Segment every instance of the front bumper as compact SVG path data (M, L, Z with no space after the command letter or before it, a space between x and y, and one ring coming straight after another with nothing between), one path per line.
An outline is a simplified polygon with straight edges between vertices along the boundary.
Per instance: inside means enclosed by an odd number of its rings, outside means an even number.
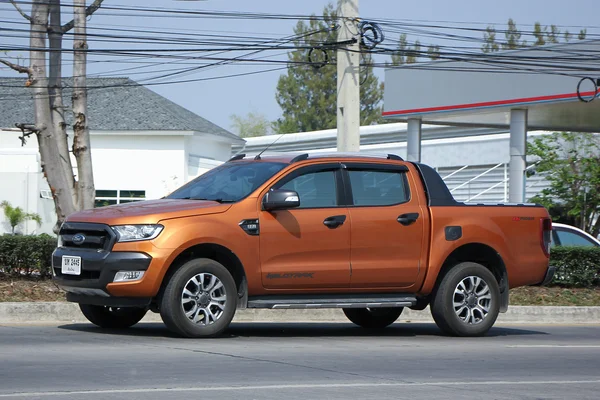
M54 252L52 258L53 278L57 285L68 293L67 300L81 302L73 299L81 297L90 297L107 298L111 296L107 290L107 285L113 282L116 273L121 270L140 271L147 271L152 259L150 255L140 252L113 252L95 249L59 247ZM61 274L62 256L76 256L81 257L81 275L76 275Z
M543 281L536 285L537 286L544 286L549 284L552 280L554 276L556 269L554 266L549 266L547 270L546 274Z

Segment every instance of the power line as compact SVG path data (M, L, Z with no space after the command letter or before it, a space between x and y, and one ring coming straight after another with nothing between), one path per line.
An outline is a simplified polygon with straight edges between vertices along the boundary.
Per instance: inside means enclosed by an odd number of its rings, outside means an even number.
M249 36L230 32L226 35L207 30L198 35L174 30L158 29L146 30L126 28L101 29L89 26L92 32L88 34L91 43L109 42L114 45L141 44L155 46L150 48L91 48L87 53L92 57L103 57L102 61L94 59L89 63L108 63L135 64L139 67L119 69L108 73L124 72L143 68L147 69L175 64L182 67L130 73L137 75L161 74L143 79L144 81L157 80L161 84L188 82L188 80L163 80L177 76L187 75L203 70L229 64L244 65L281 65L303 67L313 65L310 61L291 61L287 59L275 59L286 53L280 53L259 57L250 57L256 54L276 50L308 51L320 46L335 45L335 43L300 43L302 38ZM437 70L456 68L442 63L456 61L483 66L467 70L484 72L557 74L575 76L596 71L582 63L600 61L597 51L586 54L555 48L538 48L549 56L530 56L511 53L507 55L490 53L481 54L476 47L436 44L436 54L440 60L435 65L428 63L417 66L412 65L402 67ZM483 38L457 32L486 32L483 28L448 26L432 23L415 23L410 20L381 19L377 22L387 28L385 32L400 34L404 33L454 42L485 43ZM322 20L323 17L300 15L210 11L195 11L176 9L136 7L123 7L114 5L101 10L152 13L171 13L189 15L215 15L225 18L239 18L260 20L306 18ZM364 48L360 51L378 57L399 54L398 48L380 46L369 51ZM0 37L21 38L18 33L29 34L29 29L0 28ZM4 45L0 50L15 51L30 51L28 46ZM420 58L429 56L426 52L407 49L404 54L410 54ZM377 68L389 67L389 63L371 62L362 66ZM63 48L62 53L68 56L73 50ZM233 53L228 57L216 57L226 53ZM287 45L290 41L298 42L293 46ZM23 21L10 24L29 24ZM251 53L239 55L235 54L246 51ZM510 32L497 29L497 33ZM64 39L69 40L68 33Z
M156 86L168 84L176 84L196 82L215 80L236 77L260 74L287 69L287 67L279 67L264 70L248 72L233 74L209 77L174 81L168 82L161 82L149 83L141 85L135 81L134 84L124 85L121 84L117 85L89 86L85 89L89 91L103 89L120 88L138 86ZM0 97L0 101L7 100L14 100L18 96L11 95L10 97L4 98ZM33 95L29 95L22 98L32 99ZM0 85L0 87L15 87L15 86L6 86ZM63 90L72 88L64 87ZM109 78L113 80L118 78ZM0 78L0 82L4 79ZM16 86L19 87L23 86Z

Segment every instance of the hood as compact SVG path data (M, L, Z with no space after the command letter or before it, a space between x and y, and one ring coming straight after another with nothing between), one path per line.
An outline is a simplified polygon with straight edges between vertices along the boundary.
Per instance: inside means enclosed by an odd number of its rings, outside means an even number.
M74 213L65 220L71 222L79 222L102 223L110 225L133 224L152 224L157 223L162 220L175 218L220 213L227 211L231 206L231 204L222 204L212 201L174 199L160 199L144 201L134 202L86 210Z

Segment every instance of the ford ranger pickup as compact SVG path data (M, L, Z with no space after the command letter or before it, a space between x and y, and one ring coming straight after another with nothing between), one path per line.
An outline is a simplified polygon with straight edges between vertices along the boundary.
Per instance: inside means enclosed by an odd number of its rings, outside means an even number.
M67 300L78 303L87 320L103 328L127 328L139 322L149 310L158 313L169 329L184 337L213 337L226 331L237 309L250 308L277 309L341 308L350 321L364 328L381 329L396 321L405 307L422 311L428 306L437 325L446 334L460 336L483 336L508 307L509 289L527 285L542 285L551 281L554 271L548 264L552 222L546 209L536 204L474 204L457 202L437 172L425 164L404 161L396 155L375 156L358 154L238 156L200 176L161 199L109 206L78 212L69 216L60 229L57 249L53 253L53 279L66 293Z

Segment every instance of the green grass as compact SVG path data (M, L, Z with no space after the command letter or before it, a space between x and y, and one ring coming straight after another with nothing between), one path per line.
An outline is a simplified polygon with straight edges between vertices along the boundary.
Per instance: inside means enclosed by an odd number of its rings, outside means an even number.
M550 306L600 306L600 288L587 289L575 288L547 287L521 287L510 290L510 305L527 305Z

